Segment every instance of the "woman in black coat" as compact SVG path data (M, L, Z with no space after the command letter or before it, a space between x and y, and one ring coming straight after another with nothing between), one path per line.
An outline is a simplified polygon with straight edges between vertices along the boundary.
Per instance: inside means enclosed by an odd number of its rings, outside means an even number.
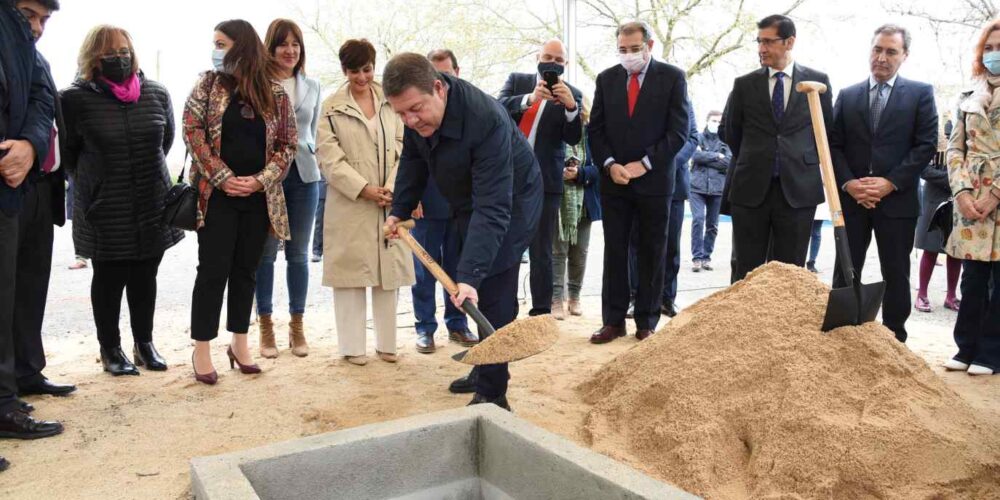
M116 375L139 375L138 370L122 350L119 326L122 293L126 292L130 311L136 364L152 370L166 370L167 365L152 343L157 271L164 252L183 238L183 233L164 223L162 215L170 180L165 159L174 138L174 119L169 94L161 84L145 79L139 70L131 40L125 29L99 25L88 34L80 51L77 82L61 92L66 130L64 162L75 183L73 235L77 253L93 261L91 299L104 370Z
M915 247L923 251L919 267L919 285L917 297L914 304L915 309L922 312L931 312L932 308L928 296L928 285L937 262L938 254L944 252L945 239L940 230L931 228L931 222L936 209L941 203L949 199L951 192L946 167L942 165L929 164L920 175L924 180L921 202L921 213L918 219L915 238ZM961 260L948 256L946 260L947 276L947 290L943 307L957 311L961 302L956 296L956 290L961 271Z

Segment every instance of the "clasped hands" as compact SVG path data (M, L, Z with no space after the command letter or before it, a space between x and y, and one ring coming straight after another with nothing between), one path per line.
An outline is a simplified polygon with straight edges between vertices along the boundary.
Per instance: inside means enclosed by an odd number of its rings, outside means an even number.
M1000 198L996 197L1000 194L1000 189L995 188L983 189L978 199L969 191L964 191L955 198L955 203L959 211L963 217L970 220L979 221L985 220L995 212L1000 204Z
M0 175L5 183L12 188L17 188L24 180L34 164L35 152L33 145L28 140L6 140L0 143L0 151L5 151L6 153L0 160Z
M872 209L886 196L895 190L893 184L887 179L883 177L864 177L859 179L854 179L846 183L845 190L856 200L858 204L868 209Z
M362 190L360 194L361 198L371 201L375 203L382 208L389 207L392 203L393 195L392 191L387 188L374 186L370 185L366 185Z
M616 163L612 163L608 170L610 176L613 182L620 185L627 185L633 179L639 178L646 174L647 170L644 164L640 161L634 161L623 165Z
M233 176L226 179L222 185L222 189L228 196L235 197L245 197L263 189L263 185L255 178L251 176Z

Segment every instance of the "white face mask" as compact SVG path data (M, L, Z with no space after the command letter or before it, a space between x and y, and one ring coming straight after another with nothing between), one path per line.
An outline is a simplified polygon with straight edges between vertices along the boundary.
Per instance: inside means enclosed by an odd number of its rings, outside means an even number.
M706 127L708 132L709 132L713 134L718 134L719 122L708 122Z
M619 53L619 59L621 64L630 74L640 72L644 67L647 61L646 57L648 52L644 47L643 52L635 53L627 53L623 54Z
M212 58L213 66L215 70L220 72L224 72L224 59L227 51L222 49L214 49L212 53Z

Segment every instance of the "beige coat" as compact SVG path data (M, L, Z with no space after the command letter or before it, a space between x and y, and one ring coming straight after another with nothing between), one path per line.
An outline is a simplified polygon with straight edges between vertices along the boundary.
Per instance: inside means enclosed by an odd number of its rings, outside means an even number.
M382 227L389 210L361 197L361 192L367 184L393 189L402 145L403 125L385 99L380 86L373 83L379 120L374 140L369 132L363 112L350 96L349 83L345 84L323 102L317 136L317 160L328 185L324 219L324 286L348 288L381 286L386 289L395 289L415 282L412 254L403 242L384 239Z

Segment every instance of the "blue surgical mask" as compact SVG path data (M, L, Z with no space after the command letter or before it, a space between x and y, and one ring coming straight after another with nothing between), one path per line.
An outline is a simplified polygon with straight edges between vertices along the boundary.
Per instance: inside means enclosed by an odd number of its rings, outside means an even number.
M1000 51L994 51L990 52L983 53L982 63L992 75L1000 75Z
M213 66L215 70L220 72L224 72L224 62L225 56L227 51L222 49L214 49L212 54L212 58Z

